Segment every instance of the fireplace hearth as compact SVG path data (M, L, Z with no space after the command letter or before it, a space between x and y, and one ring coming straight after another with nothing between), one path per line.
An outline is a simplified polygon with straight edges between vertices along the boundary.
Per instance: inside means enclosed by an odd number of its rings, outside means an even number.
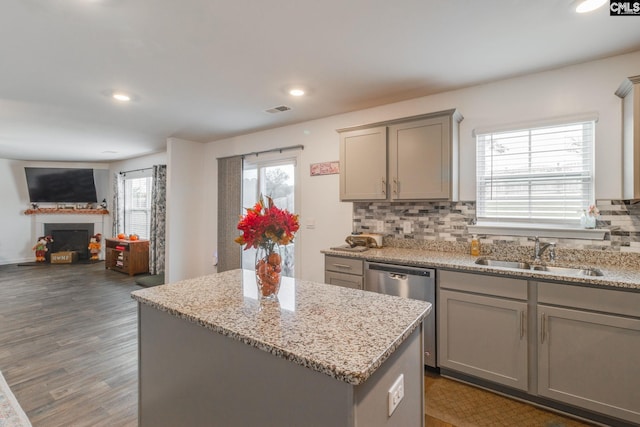
M51 253L70 251L74 251L78 253L78 259L83 260L89 259L89 255L88 246L90 237L94 235L94 223L44 223L44 235L48 235L52 236L53 240L47 254L48 261Z

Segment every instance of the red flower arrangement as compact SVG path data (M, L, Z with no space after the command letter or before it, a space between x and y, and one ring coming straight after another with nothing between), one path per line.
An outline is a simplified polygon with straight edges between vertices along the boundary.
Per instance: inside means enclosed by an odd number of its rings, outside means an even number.
M253 208L246 208L247 213L239 220L237 228L244 233L234 240L241 245L246 245L245 249L262 247L268 250L273 248L275 244L286 245L293 241L295 232L299 229L298 215L292 214L285 209L280 209L274 205L272 198L267 196L267 203L266 207L264 201L261 195L260 199Z
M266 196L267 202L266 207L262 196L253 208L246 208L247 213L240 219L237 228L244 233L234 240L238 243L245 246L245 250L252 247L258 249L256 256L256 280L261 298L276 298L280 283L282 269L281 264L282 259L278 251L279 245L286 245L292 242L295 233L299 228L298 215L292 214L286 210L280 209L275 206L271 197Z

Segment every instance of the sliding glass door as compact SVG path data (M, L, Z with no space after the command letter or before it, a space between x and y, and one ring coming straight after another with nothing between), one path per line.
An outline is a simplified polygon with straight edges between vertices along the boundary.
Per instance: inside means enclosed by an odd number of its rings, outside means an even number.
M257 157L245 158L243 164L243 187L242 206L246 208L254 206L261 194L272 198L276 206L282 209L286 209L293 213L298 213L296 191L297 171L296 167L297 161L296 157L277 158L262 156ZM283 265L283 276L294 277L295 271L295 242L285 247ZM255 250L251 249L242 252L242 268L249 269L255 269Z

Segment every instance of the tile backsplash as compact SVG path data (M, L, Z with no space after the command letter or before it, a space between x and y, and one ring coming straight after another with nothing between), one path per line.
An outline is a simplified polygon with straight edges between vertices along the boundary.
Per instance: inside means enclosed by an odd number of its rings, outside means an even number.
M472 237L466 228L475 218L475 201L448 202L444 201L424 201L420 202L355 202L353 208L353 231L362 232L379 232L385 235L385 243L389 246L422 247L443 250L466 251ZM604 240L557 239L557 248L600 251L640 253L640 204L632 200L598 200L596 204L600 211L596 228L609 230ZM483 245L503 244L529 246L533 244L526 237L489 235L480 235ZM378 225L382 225L382 232L378 231Z

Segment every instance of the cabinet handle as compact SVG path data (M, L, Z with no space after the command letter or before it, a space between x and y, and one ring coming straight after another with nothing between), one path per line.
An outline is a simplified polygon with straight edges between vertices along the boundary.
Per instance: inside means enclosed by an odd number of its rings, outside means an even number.
M544 313L542 313L541 318L541 344L544 344L546 336L546 314Z
M397 178L394 177L393 182L393 192L396 196L398 193L398 183Z
M382 194L386 195L386 181L384 177L381 179L382 193Z
M343 264L339 264L333 263L335 264L331 264L335 267L340 268L351 269L351 267L352 266Z
M520 339L522 339L524 337L526 330L525 331L526 317L526 310L525 312L524 310L520 312Z

